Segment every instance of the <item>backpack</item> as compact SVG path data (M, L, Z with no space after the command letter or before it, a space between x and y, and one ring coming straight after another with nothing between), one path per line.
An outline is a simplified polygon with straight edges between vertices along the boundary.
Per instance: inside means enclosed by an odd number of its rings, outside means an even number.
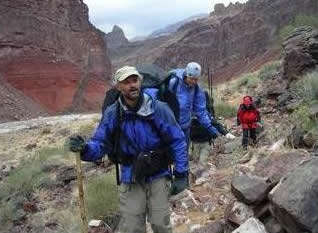
M193 118L191 121L190 132L190 140L194 142L206 142L211 140L211 137L210 137L208 132L207 131L199 122L197 118ZM206 99L206 105L207 111L212 115L210 116L214 117L214 109L213 104L213 100L212 96L211 99L207 91L204 92Z

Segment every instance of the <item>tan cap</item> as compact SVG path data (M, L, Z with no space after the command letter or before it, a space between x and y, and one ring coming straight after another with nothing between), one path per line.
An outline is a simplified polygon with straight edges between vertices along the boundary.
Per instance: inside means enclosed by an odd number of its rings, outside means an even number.
M141 80L143 79L142 75L137 71L136 67L130 66L125 66L117 70L114 76L113 80L115 84L124 80L133 75L137 75Z

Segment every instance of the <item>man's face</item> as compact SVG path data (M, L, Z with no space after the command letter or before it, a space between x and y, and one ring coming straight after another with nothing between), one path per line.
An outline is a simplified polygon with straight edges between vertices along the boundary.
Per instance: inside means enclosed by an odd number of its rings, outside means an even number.
M120 91L124 98L128 99L133 101L138 99L139 97L141 86L141 82L138 76L137 75L134 75L130 76L124 80L119 82L117 86L117 89Z
M188 86L193 87L198 83L198 78L188 77L186 77L185 80L185 82Z

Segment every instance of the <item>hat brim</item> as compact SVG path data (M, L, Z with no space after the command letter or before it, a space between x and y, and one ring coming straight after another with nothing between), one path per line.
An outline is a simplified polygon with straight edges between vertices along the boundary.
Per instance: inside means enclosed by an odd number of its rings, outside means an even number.
M117 81L119 82L123 81L132 76L138 76L138 78L142 80L143 79L142 75L137 72L131 71L133 72L128 72L124 74L119 78L118 79Z

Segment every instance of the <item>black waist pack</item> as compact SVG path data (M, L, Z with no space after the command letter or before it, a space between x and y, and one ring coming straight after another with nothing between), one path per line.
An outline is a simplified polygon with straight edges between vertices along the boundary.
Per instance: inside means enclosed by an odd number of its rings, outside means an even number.
M146 178L157 174L161 172L162 170L167 169L169 164L169 160L168 155L164 152L152 151L148 151L150 152L143 152L137 155L137 156L133 162L132 172L133 176L132 181L135 182L140 183L144 183Z

